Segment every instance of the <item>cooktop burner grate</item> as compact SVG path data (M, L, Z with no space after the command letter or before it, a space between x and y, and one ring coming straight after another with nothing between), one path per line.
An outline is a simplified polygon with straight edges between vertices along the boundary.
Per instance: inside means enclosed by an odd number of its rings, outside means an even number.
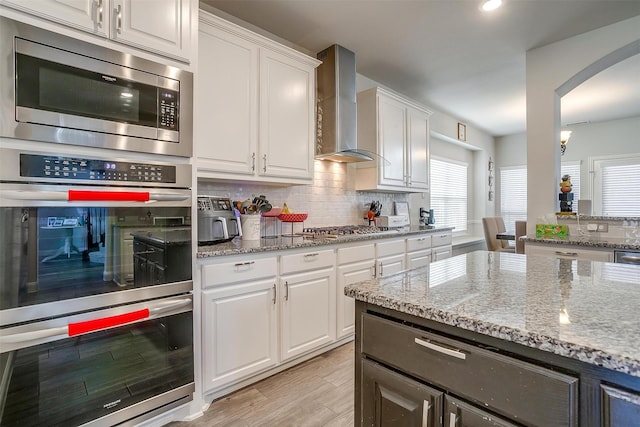
M307 227L303 229L302 234L303 236L311 238L339 238L342 236L346 236L360 234L391 234L397 232L393 230L383 230L375 226L363 225L345 225L341 226Z

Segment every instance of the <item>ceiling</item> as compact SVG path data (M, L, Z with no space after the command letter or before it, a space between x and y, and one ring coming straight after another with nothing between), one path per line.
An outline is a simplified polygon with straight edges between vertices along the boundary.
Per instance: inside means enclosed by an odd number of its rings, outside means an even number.
M494 136L499 136L524 132L526 128L525 105L525 51L639 15L640 0L505 0L503 7L491 13L481 12L479 6L480 0L200 0L205 3L286 40L311 52L318 52L335 43L339 44L355 52L358 73L436 109L477 127ZM593 122L640 115L640 54L606 70L563 97L562 123Z

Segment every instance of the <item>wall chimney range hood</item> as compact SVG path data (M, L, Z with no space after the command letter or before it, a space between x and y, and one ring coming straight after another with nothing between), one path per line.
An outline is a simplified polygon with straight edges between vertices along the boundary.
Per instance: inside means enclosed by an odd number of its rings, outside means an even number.
M317 69L317 112L316 159L340 162L354 162L369 161L374 159L376 153L371 153L366 150L357 150L357 115L356 92L356 74L355 53L339 45L333 45L318 53L317 58L323 62Z

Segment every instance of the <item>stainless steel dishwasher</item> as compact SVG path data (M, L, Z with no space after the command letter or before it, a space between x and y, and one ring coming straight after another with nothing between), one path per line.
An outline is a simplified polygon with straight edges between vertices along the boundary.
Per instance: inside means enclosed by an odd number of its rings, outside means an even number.
M640 265L640 251L614 251L614 260L616 263L633 264Z

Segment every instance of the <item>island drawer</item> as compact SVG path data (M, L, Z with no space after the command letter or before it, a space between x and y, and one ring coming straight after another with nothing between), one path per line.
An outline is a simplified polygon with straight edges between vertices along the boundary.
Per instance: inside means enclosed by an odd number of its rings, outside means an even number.
M501 354L365 313L362 319L362 354L423 380L428 383L476 403L526 425L549 426L578 426L578 379L573 377Z

